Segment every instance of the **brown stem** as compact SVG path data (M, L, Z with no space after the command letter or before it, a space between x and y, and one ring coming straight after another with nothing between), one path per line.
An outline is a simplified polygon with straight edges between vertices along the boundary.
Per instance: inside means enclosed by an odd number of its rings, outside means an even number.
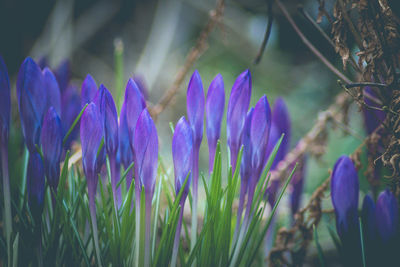
M347 83L352 83L350 79L348 78L342 73L325 58L319 51L304 35L298 27L290 15L286 8L280 1L281 0L275 0L275 1L280 9L295 31L299 36L303 42L320 60L334 73L341 79Z

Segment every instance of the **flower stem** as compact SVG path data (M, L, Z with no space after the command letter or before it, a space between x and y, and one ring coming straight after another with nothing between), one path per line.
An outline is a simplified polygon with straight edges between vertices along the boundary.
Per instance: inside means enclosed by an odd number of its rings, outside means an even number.
M151 266L151 218L152 198L152 194L148 193L147 195L146 193L146 216L145 221L146 219L145 226L145 262L144 266Z
M92 225L93 238L94 242L96 255L98 264L98 266L102 266L100 254L100 250L99 243L98 235L97 220L96 214L95 195L95 188L90 188L96 186L92 183L88 183L89 208L90 212L91 219Z
M118 187L117 189L117 185L120 179L120 175L119 164L118 165L116 159L115 155L113 155L109 157L110 164L111 178L111 182L113 194L113 198L115 210L118 211L118 209L121 205L121 187Z
M192 194L193 198L192 203L192 219L191 226L192 224L191 233L191 250L193 250L195 246L197 239L197 216L198 194L198 186L199 168L198 163L199 165L199 148L194 146L193 151L193 189Z
M11 203L10 186L9 182L8 161L8 153L7 144L6 142L0 142L1 150L2 172L3 180L4 200L5 222L6 238L7 244L8 266L12 266L11 263L11 242L12 224Z
M177 262L177 257L179 246L180 237L182 224L183 214L184 207L184 203L182 204L181 205L180 215L178 222L176 230L174 242L172 254L171 265L169 266L174 267L175 267Z
M247 181L244 181L242 178L242 181L239 198L239 204L237 212L237 221L234 234L233 240L233 244L235 243L238 237L240 226L244 206L244 202L246 194L247 188Z

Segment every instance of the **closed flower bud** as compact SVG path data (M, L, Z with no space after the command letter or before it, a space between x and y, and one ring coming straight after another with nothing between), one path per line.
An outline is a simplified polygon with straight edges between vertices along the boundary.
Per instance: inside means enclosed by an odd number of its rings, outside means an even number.
M184 117L181 117L176 126L174 132L172 143L172 153L174 165L175 179L175 186L176 194L178 194L187 177L189 178L186 184L182 198L183 202L185 200L188 193L191 180L191 173L193 157L193 138L192 131L189 124ZM188 177L189 172L190 176Z
M377 225L378 235L382 243L388 243L394 239L398 233L399 227L398 229L399 221L399 214L397 200L394 194L388 190L384 190L379 196L376 205L376 221Z
M197 147L199 147L202 141L203 133L204 111L204 103L205 103L203 87L202 83L201 78L197 70L193 74L190 80L187 91L187 109L188 119L190 123L193 132L194 144Z
M84 172L86 176L89 190L89 194L94 194L97 186L98 177L97 176L104 161L105 157L105 152L104 147L99 151L103 136L103 125L99 109L98 109L94 103L90 103L84 112L81 118L80 128L80 132L82 151L82 161Z
M222 76L218 74L211 83L208 90L207 94L206 105L206 130L208 142L209 152L209 172L212 172L217 143L220 138L221 124L223 116L224 111L225 99L224 84Z
M343 261L346 266L361 266L361 249L359 225L358 212L359 184L357 171L351 159L346 156L341 156L337 161L332 172L331 183L331 197L336 217L336 224L337 232L342 242Z
M32 59L27 57L21 66L18 74L17 85L17 96L21 122L23 134L28 150L32 153L36 151L36 145L39 145L41 126L44 115L47 110L47 95L43 80L43 76L40 68Z
M112 96L110 92L104 87L104 94L102 100L102 105L101 105L104 109L104 124L105 142L106 150L109 155L116 155L119 143L118 140L118 118L115 104Z
M251 76L249 70L247 70L239 75L234 84L232 88L227 111L227 140L230 150L231 164L233 169L235 169L236 165L237 156L239 151L241 142L241 138L246 116L249 106L251 94Z
M130 140L130 146L134 145L134 140L135 130L137 123L139 117L145 107L145 101L138 87L135 82L130 78L126 87L125 96L124 102L128 129Z
M157 171L158 159L158 137L156 128L154 123L150 115L146 109L144 109L138 118L135 130L134 140L133 147L135 159L135 176L136 182L140 187L144 187L146 194L146 200L147 198L151 199L154 192Z
M63 132L61 122L56 110L51 106L44 118L43 123L41 134L41 140L44 163L45 171L48 183L52 189L56 192L59 180L60 170L60 165L62 149Z

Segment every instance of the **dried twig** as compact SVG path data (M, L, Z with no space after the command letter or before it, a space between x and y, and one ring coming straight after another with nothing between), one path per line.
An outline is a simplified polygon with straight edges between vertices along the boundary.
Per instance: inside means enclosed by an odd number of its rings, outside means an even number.
M190 69L203 52L207 49L207 40L210 34L222 17L224 8L224 0L218 0L215 9L210 12L210 17L206 25L200 34L198 39L194 47L190 51L186 58L185 62L177 74L175 79L173 83L170 87L164 94L161 99L156 105L151 108L150 112L154 120L156 120L158 116L168 105L179 90L180 87Z
M350 79L348 78L342 73L325 58L319 51L305 36L298 27L284 5L279 1L281 0L275 0L278 6L281 10L283 14L291 25L295 31L299 36L305 45L335 74L346 83L352 83Z
M262 43L259 51L253 63L257 65L260 61L261 59L267 44L271 33L273 20L273 11L272 6L273 0L267 0L268 8L268 20L266 32Z

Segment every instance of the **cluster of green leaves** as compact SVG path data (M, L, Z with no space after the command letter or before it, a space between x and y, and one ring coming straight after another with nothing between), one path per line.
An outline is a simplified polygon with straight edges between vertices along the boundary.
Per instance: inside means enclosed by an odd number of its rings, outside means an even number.
M121 188L123 201L120 207L115 206L111 184L110 165L107 159L107 174L100 177L96 202L98 230L101 259L96 259L93 232L88 203L86 178L81 174L80 164L70 162L70 152L66 153L62 168L57 192L50 192L50 187L46 185L44 209L41 217L35 218L29 208L26 190L28 154L26 151L23 164L24 168L20 194L12 199L13 210L17 213L13 222L16 226L12 238L13 250L11 254L13 266L28 266L32 264L40 266L89 266L93 265L116 266L130 266L143 264L145 220L144 194L142 194L140 210L136 210L134 203L135 196L134 181L128 190L124 180L132 168L133 164L124 171L118 184ZM248 223L240 228L242 235L237 239L232 238L235 227L236 217L233 206L240 184L239 163L234 171L229 167L225 179L222 170L221 144L218 143L213 171L209 179L202 176L206 199L206 208L202 216L203 221L196 241L190 240L189 227L184 219L179 248L178 259L179 266L249 266L259 259L262 263L264 256L261 247L275 211L293 173L288 178L267 220L263 219L267 203L264 195L269 181L269 171L283 137L282 137L273 150L256 188ZM177 223L183 212L180 202L188 178L177 196L175 192L171 173L167 173L165 166L160 158L159 178L153 200L152 207L151 246L150 250L151 266L170 266ZM3 236L0 240L2 251L7 251ZM134 229L139 220L142 229ZM242 161L242 149L238 157L238 162Z

